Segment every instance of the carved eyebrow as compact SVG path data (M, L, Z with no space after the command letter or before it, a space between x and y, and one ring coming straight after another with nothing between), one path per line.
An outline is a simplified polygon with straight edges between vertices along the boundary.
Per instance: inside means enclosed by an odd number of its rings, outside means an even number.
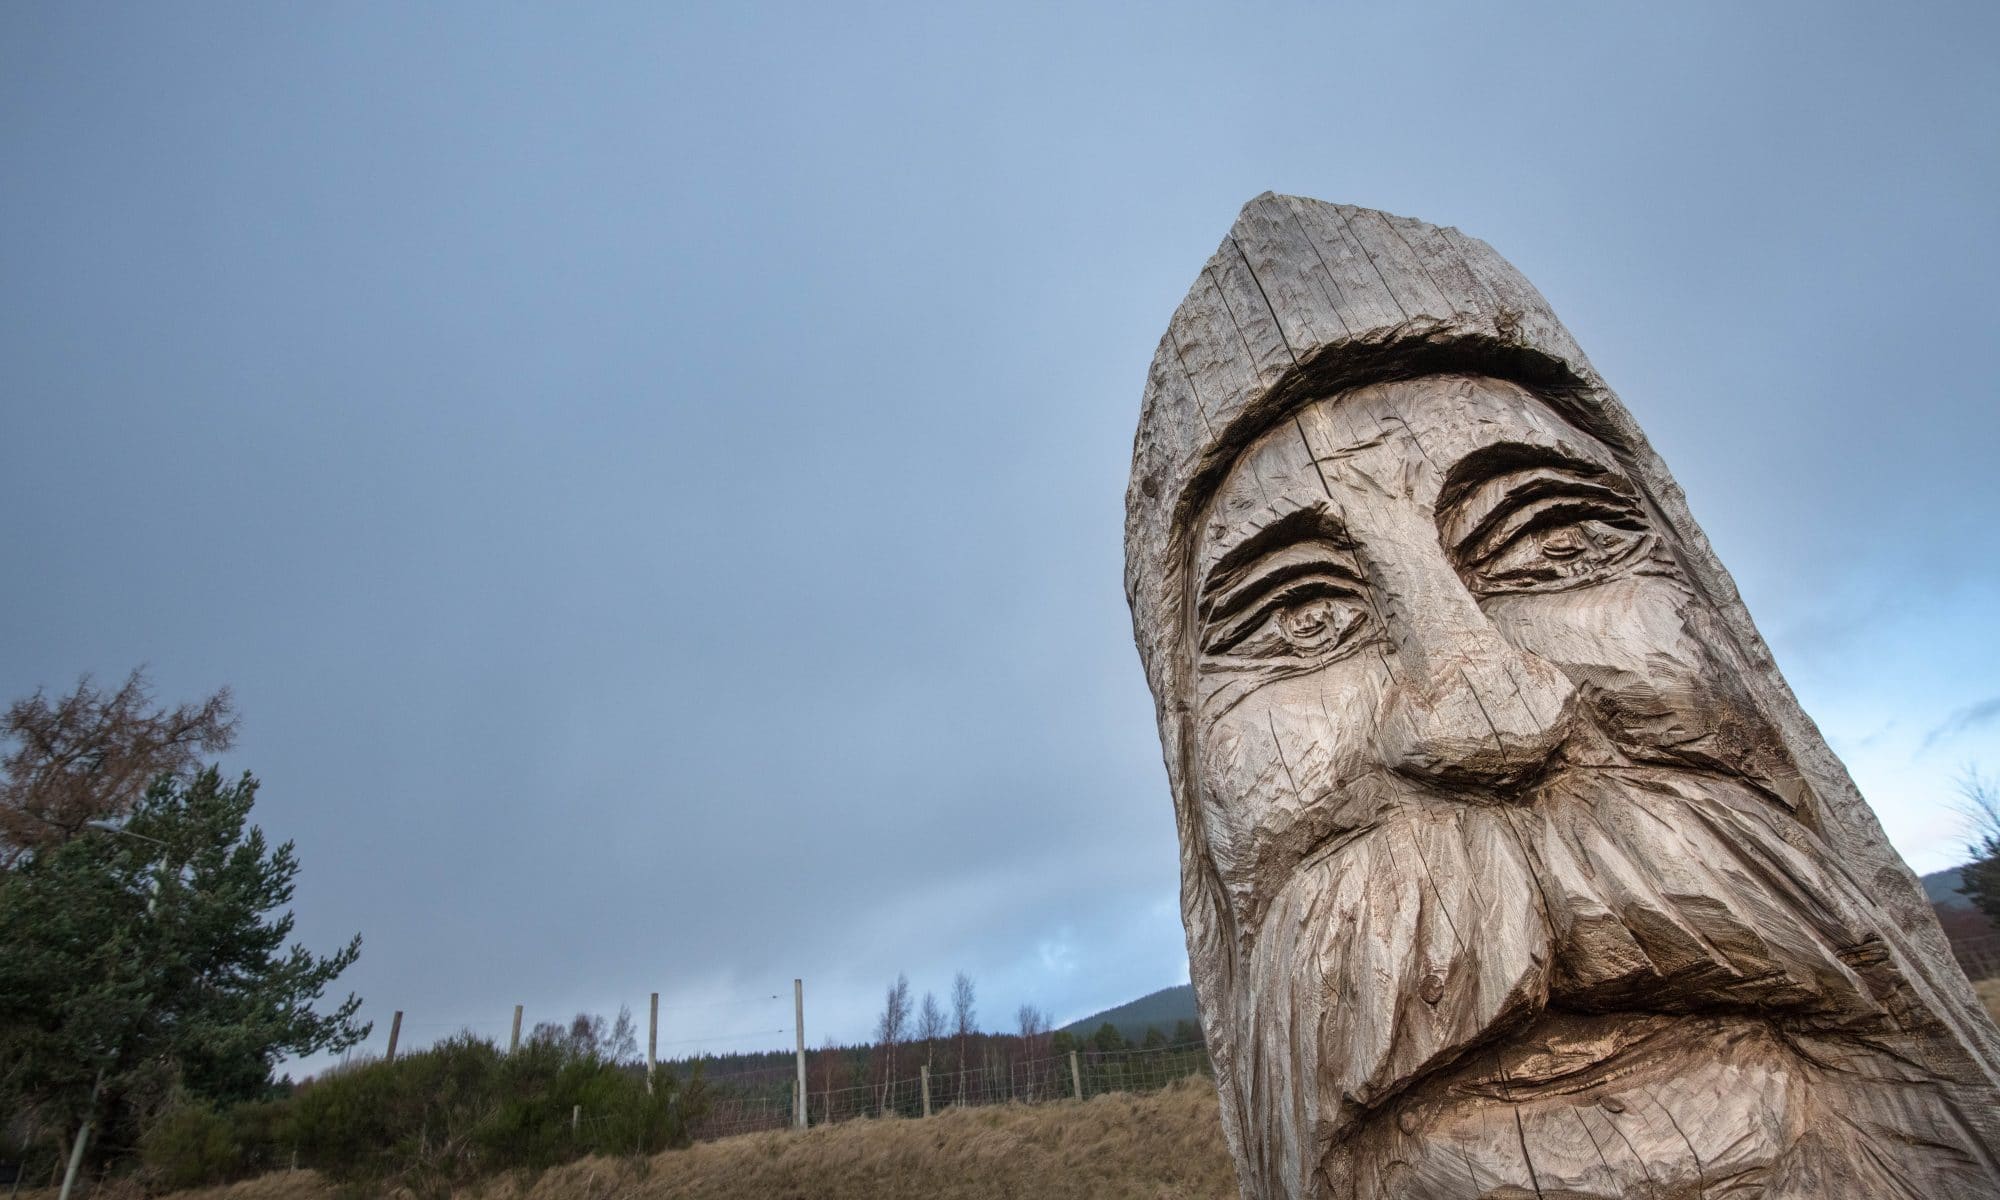
M1524 512L1602 512L1608 507L1624 512L1631 509L1635 497L1616 485L1615 478L1584 479L1565 471L1544 468L1514 473L1487 481L1460 505L1440 527L1440 535L1450 550L1461 555L1502 529L1510 539L1527 519Z
M1484 536L1518 504L1554 496L1595 496L1605 501L1628 504L1636 498L1635 491L1623 477L1605 465L1547 447L1503 443L1474 452L1455 465L1439 495L1436 511L1441 539L1456 553Z
M1344 525L1335 517L1315 506L1294 511L1268 524L1225 552L1205 576L1196 607L1203 619L1209 619L1220 598L1239 584L1248 569L1275 551L1306 541L1326 542L1340 549L1350 549L1352 544Z
M1232 574L1225 589L1204 596L1199 606L1199 616L1206 625L1230 619L1270 597L1286 594L1288 586L1298 581L1331 576L1343 581L1358 593L1367 583L1335 548L1325 541L1313 539L1295 542L1275 550Z
M1548 446L1519 443L1498 443L1472 451L1453 465L1440 489L1435 506L1440 515L1456 505L1478 486L1495 478L1537 468L1551 468L1584 477L1617 476L1603 464Z

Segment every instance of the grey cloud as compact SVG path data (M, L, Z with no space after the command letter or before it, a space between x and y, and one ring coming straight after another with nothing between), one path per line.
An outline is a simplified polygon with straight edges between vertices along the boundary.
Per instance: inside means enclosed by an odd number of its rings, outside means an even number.
M2000 716L2000 696L1994 696L1957 710L1944 721L1927 733L1922 744L1922 750L1929 750L1937 743L1987 724Z
M1067 1019L1185 978L1171 808L1120 585L1122 500L1144 371L1169 314L1245 199L1267 188L1396 210L1486 238L1536 282L1648 429L1766 628L1812 631L1823 601L1904 580L1912 604L2000 588L1989 450L2000 438L1984 347L2000 341L1993 46L1996 7L1612 9L1557 21L1506 7L1120 5L990 9L912 3L885 7L344 5L219 9L0 7L0 498L10 585L0 592L0 699L149 661L163 697L234 686L245 726L231 763L264 779L259 819L300 846L299 934L322 951L359 929L366 945L346 983L417 1026L589 1006L753 1003L807 977L809 1036L863 1037L883 984L905 969L920 992L972 971L992 1023L1031 1000ZM1914 709L1942 672L1993 652L1958 641L1883 666L1883 715ZM757 1027L688 1021L676 1038Z

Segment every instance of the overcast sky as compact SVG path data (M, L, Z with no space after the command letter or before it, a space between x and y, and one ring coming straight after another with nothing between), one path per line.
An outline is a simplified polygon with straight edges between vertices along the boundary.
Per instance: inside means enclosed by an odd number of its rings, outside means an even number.
M1917 870L1958 861L1952 779L1972 762L2000 773L2000 558L1995 349L2000 343L2000 82L1994 5L1002 5L11 4L0 10L0 700L148 664L165 701L234 688L244 727L225 764L262 778L257 820L300 846L299 933L322 952L360 930L364 953L346 977L379 1025L406 1009L406 1041L625 1004L663 992L662 1054L787 1044L791 978L806 977L808 1041L863 1039L885 983L906 970L919 994L973 974L989 1028L1032 1001L1064 1021L1186 978L1170 802L1120 586L1122 496L1146 364L1172 310L1244 201L1268 187L1453 224L1492 243L1542 289L1672 466L1792 683Z

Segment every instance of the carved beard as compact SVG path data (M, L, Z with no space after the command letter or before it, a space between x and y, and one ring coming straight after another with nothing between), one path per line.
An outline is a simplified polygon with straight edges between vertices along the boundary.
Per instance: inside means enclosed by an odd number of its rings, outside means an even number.
M1281 988L1235 995L1238 1106L1257 1171L1274 1194L1302 1195L1330 1152L1410 1085L1534 1020L1548 1009L1708 1014L1755 1009L1806 1033L1873 1028L1888 986L1880 943L1848 878L1827 866L1812 834L1766 798L1726 778L1669 769L1572 767L1558 772L1524 805L1473 804L1413 797L1304 864L1267 909L1238 980L1282 981Z

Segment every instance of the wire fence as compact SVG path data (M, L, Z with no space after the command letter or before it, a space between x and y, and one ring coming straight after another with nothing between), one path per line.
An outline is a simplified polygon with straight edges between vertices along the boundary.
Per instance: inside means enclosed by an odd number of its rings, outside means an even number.
M920 1065L916 1074L864 1084L814 1088L808 1077L807 1120L812 1127L864 1118L897 1117L920 1118L958 1107L1087 1098L1105 1093L1155 1090L1192 1075L1214 1076L1205 1047L1197 1042L1142 1049L1087 1050L1015 1061L991 1061L963 1070L935 1073ZM793 1126L796 1074L780 1081L774 1072L734 1076L706 1084L707 1110L690 1131L698 1141Z
M865 1118L931 1116L949 1108L1084 1099L1105 1093L1155 1090L1192 1075L1214 1076L1212 1065L1201 1041L1065 1050L1068 1034L1017 1035L975 1032L930 1042L908 1041L893 1046L826 1046L806 1054L806 1124L818 1126ZM658 1068L668 1076L670 1110L683 1112L689 1136L702 1141L797 1125L798 1062L789 1051L753 1052L660 1059ZM437 1030L457 1028L455 1039L474 1038L512 1054L519 1045L547 1040L607 1056L634 1074L646 1068L629 1057L637 1031L624 1008L612 1030L602 1018L582 1013L569 1022L541 1021L526 1029L523 1005L510 1018L490 1017L464 1022L406 1020L395 1011L382 1055L350 1051L332 1071L354 1070L374 1061L423 1052ZM624 1116L575 1105L539 1118L564 1123L577 1146L613 1154L644 1140L646 1133ZM658 1041L656 1027L646 1030L651 1047L775 1040L787 1031L779 1025ZM702 1006L658 1006L659 1013L725 1008L756 1021L759 1007L798 999L775 993L750 1000ZM398 1043L401 1032L411 1033L410 1043ZM486 1031L507 1028L504 1039Z
M1960 965L1970 979L1979 980L2000 976L2000 935L1981 935L1951 939L1951 948Z

